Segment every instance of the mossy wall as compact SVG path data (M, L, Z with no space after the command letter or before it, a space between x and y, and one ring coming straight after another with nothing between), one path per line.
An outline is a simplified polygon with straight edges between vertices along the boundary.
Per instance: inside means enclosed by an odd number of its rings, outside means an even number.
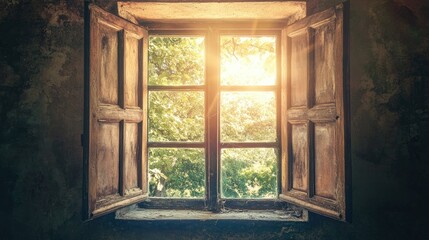
M427 233L429 166L429 2L416 0L351 0L350 34L352 141L353 189L353 223L341 223L316 215L311 215L310 223L294 224L243 222L185 222L165 223L147 222L141 223L116 221L111 214L86 223L80 221L81 201L82 152L79 136L82 132L83 98L83 0L0 0L0 184L0 239L330 239L427 239ZM308 13L320 11L340 1L309 0ZM115 9L114 1L99 1L104 8Z

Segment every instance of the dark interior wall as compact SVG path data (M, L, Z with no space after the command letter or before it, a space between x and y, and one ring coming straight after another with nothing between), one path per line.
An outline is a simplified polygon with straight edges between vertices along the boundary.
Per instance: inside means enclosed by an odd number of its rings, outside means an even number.
M80 134L82 130L83 96L83 0L54 1L18 0L0 0L0 175L1 183L0 206L0 239L260 239L425 239L428 211L426 194L429 181L429 50L429 4L418 0L351 0L350 32L351 42L351 85L353 196L353 224L341 223L312 214L309 224L285 224L221 222L132 223L114 220L112 214L87 223L82 223L80 219L81 197L82 155L80 144ZM339 1L311 0L307 4L309 13L325 9ZM98 2L106 8L114 8L113 0Z

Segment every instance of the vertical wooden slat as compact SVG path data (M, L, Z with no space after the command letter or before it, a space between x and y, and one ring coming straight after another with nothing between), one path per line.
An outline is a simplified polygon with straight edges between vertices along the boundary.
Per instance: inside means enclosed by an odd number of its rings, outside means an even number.
M282 74L281 59L281 48L282 50L281 32L278 32L276 36L276 90L275 95L276 93L276 139L278 143L277 147L276 152L277 157L281 159L281 150L280 152L282 142L281 135L282 130L281 126L282 124L282 120L281 116L282 112L281 104L283 100L281 96L282 88L281 89L282 82L281 78ZM277 192L282 192L282 163L278 159L277 164Z
M290 158L290 153L288 150L291 143L288 132L290 131L290 126L287 120L287 110L290 106L290 95L287 93L290 88L290 81L288 81L290 74L290 58L289 60L290 54L289 53L291 49L289 44L286 44L289 42L287 33L284 29L281 33L281 65L280 92L281 96L280 109L280 116L281 152L281 193L288 192L291 188L291 181L289 171L290 167L290 163L286 160Z
M148 33L145 29L143 32L141 43L142 45L139 54L140 54L139 61L139 66L141 67L140 76L139 76L141 80L139 81L140 87L141 98L140 100L141 108L143 112L142 121L140 125L141 129L139 137L141 141L140 140L141 152L140 154L141 158L139 172L141 174L139 178L142 190L144 195L148 195L149 188L148 185L148 174L149 169L148 162L148 151L147 147L148 137L148 102L149 98L148 93L148 52L149 38Z
M88 189L88 207L86 216L83 217L87 219L91 217L92 211L96 207L97 193L97 162L96 160L97 156L94 147L97 138L98 128L97 118L91 113L96 112L98 99L97 93L98 85L93 83L94 80L97 81L99 75L100 63L99 55L96 50L100 48L100 42L96 40L99 38L97 19L93 12L90 12L90 17L89 22L90 28L89 33L90 37L89 50L89 57L88 61L89 69L89 76L87 80L88 103L89 107L85 118L89 121L87 132L88 141L84 148L88 154L83 157L87 159L87 166L85 166L88 170L88 177L86 178Z
M308 190L308 197L313 197L315 192L315 159L314 136L314 123L310 121L309 120L308 133L308 149L309 153L308 180L309 185Z
M307 36L308 52L307 59L308 57L307 76L307 84L308 88L307 93L307 109L309 109L313 107L315 103L315 84L314 80L316 76L316 73L314 69L315 64L315 42L314 29L308 27L307 32Z
M125 70L124 49L124 31L122 30L118 32L118 93L117 91L118 97L118 105L123 109L125 109L125 94L124 96L125 90L125 82L124 84L125 78Z
M315 103L315 85L314 80L316 74L314 70L315 62L315 42L314 29L310 28L307 28L308 48L308 70L307 68L308 76L307 83L308 87L307 98L308 98L307 105L307 109L311 109ZM308 194L307 192L309 198L313 197L315 189L314 178L315 180L315 170L314 166L315 162L314 160L315 156L314 145L314 122L308 121L309 126L308 129L308 149L309 153L308 180L309 185L308 190Z
M207 181L206 188L209 208L213 211L219 211L218 199L219 189L220 185L218 181L220 178L218 158L220 160L219 131L218 127L219 119L219 92L218 94L220 80L219 71L220 67L219 65L220 61L219 56L219 30L209 29L205 39L206 45L206 102L207 100L206 109L207 115L206 120L207 124L206 145L207 143L206 152L206 157Z
M125 131L125 122L126 121L122 120L119 123L119 177L118 181L119 189L119 194L122 196L126 195L125 194L125 176L126 178L125 154L126 150L124 149L125 147L126 136Z
M138 42L138 66L142 66L138 69L138 77L139 81L138 82L138 86L137 86L139 91L138 98L138 108L139 106L142 110L143 108L143 85L143 81L144 81L143 77L144 71L146 71L145 65L144 67L143 64L143 50L144 42L148 36L143 36L143 38L139 39Z
M145 169L143 161L140 160L143 159L147 158L147 156L144 156L143 141L143 135L142 137L143 129L143 122L139 122L141 123L138 123L138 132L141 134L138 134L137 141L139 146L141 146L141 150L138 153L137 159L141 161L137 161L137 186L144 191L142 192L144 193L148 192L147 191L144 186L144 181L143 177L146 173L144 171Z
M287 150L285 150L283 151L287 153L286 156L288 158L284 159L285 165L286 166L288 167L284 170L286 170L287 176L286 180L287 182L287 186L286 191L288 191L292 190L293 186L293 176L292 172L293 166L293 161L289 161L289 159L293 159L293 152L292 147L293 149L292 134L292 124L286 122L287 127L287 131L286 133L288 134L286 138L287 140L287 145L286 143Z

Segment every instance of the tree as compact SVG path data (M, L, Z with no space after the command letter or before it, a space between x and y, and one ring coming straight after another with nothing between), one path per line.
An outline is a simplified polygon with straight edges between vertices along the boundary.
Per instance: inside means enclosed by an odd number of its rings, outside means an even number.
M149 95L149 141L204 141L204 92L195 91L191 92L151 91ZM221 153L221 187L223 197L240 198L254 198L275 197L277 182L277 153L272 149L224 149ZM150 195L162 197L205 197L205 170L204 149L188 149L150 148L149 153ZM225 92L221 94L221 141L276 141L276 113L274 92L235 93ZM199 37L151 37L149 48L149 85L204 85L204 39ZM276 73L275 39L266 37L249 38L225 36L221 38L221 85L275 85Z

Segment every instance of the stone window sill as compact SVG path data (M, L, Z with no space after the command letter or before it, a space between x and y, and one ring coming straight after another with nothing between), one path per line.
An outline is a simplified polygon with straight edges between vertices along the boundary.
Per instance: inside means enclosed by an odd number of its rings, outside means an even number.
M223 211L219 213L214 213L209 211L193 210L182 210L160 209L150 209L140 208L135 205L116 211L115 218L121 220L148 221L173 221L177 220L184 221L190 220L205 221L217 221L222 220L245 221L258 221L281 222L308 222L308 213L306 210L302 210L298 215L296 211L276 210L233 210Z

